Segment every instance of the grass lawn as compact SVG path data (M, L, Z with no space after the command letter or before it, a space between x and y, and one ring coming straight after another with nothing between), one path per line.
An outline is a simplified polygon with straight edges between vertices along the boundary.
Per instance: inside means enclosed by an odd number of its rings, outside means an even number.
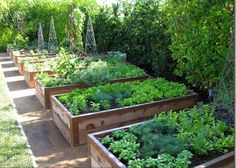
M1 168L5 167L24 168L22 167L28 168L33 167L32 160L30 155L27 150L27 147L26 142L23 137L21 131L17 122L14 118L15 118L15 116L12 110L12 106L9 98L7 94L7 90L6 85L4 82L4 78L0 67L0 166Z

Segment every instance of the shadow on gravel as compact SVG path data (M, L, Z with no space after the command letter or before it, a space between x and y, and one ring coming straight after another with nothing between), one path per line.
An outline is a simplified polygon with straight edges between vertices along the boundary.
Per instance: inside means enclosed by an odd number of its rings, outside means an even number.
M25 81L24 80L21 80L17 81L7 82L7 85L10 91L14 91L28 89L28 86L27 86Z
M16 109L18 114L24 114L29 112L33 112L32 113L36 111L44 111L44 109L42 105L40 103L35 95L31 95L31 96L20 97L18 98L14 98L13 101L15 103Z
M49 116L51 116L51 112L46 112L45 116L40 116L43 112L36 112L38 115L38 119L31 121L27 121L22 123L23 128L25 132L32 150L36 158L41 158L36 162L42 167L46 166L55 167L79 167L84 168L89 167L89 161L87 155L87 145L72 148L62 135L60 134L58 129L53 122ZM24 116L26 117L29 115L27 114Z
M3 64L1 65L3 69L6 68L15 67L15 64L13 63L6 63L8 64Z
M12 61L9 59L11 58L7 58L3 57L2 59L0 56L0 62Z
M3 73L5 77L5 78L9 77L22 76L20 75L18 70L11 70L13 71L9 71L3 72Z

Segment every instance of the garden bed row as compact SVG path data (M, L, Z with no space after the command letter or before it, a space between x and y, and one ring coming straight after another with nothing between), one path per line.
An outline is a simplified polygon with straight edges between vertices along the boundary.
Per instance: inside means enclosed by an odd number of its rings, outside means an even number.
M54 55L50 54L50 55L31 57L23 57L19 59L18 64L18 69L20 74L23 75L24 75L27 68L27 66L29 66L31 64L37 64L46 62L51 61L53 61L55 59L56 55Z
M20 74L23 75L26 83L30 88L34 88L35 86L35 76L38 74L43 72L48 74L52 76L53 72L47 68L43 69L32 69L28 68L31 67L35 65L42 64L49 61L53 61L53 60L56 56L55 54L39 53L35 53L31 51L20 51L16 49L8 49L8 52L11 59L18 68ZM43 68L43 65L42 66Z
M25 80L29 87L35 87L36 96L44 107L51 110L53 116L53 120L61 133L72 147L88 143L91 162L91 167L135 167L138 165L141 167L162 167L173 163L181 167L197 166L198 167L224 167L232 163L234 159L234 152L232 152L232 137L228 138L221 137L222 141L216 149L218 153L210 153L205 157L201 157L202 153L196 154L195 147L191 146L195 142L182 148L187 150L178 151L178 155L160 155L160 157L166 157L167 161L159 160L159 155L151 156L147 159L142 150L145 145L144 139L135 134L135 138L137 141L134 154L131 148L125 149L124 147L131 142L124 141L123 146L111 147L109 145L114 146L122 141L131 128L136 127L141 127L147 123L142 121L151 120L154 117L163 116L163 112L177 111L192 107L197 104L197 94L189 90L182 84L167 81L161 78L153 79L148 75L133 67L129 70L136 70L128 76L121 78L117 77L102 79L105 76L101 73L107 73L103 68L107 66L120 66L122 62L116 63L116 59L104 60L109 62L85 60L80 64L72 65L79 66L77 75L80 79L79 73L84 73L91 76L80 81L76 83L66 81L62 78L69 78L64 76L60 77L51 70L43 70L35 71L25 68L25 59L29 67L33 67L37 64L41 64L49 60L35 60L28 57L26 53L21 53L24 55L14 55L14 52L9 51L15 64L18 64L19 72L25 75ZM171 138L169 136L173 134L165 135L166 131L158 137L166 136L173 140L180 132L179 126L176 119L178 128ZM110 138L124 129L125 134L117 138ZM179 139L173 143L178 145L171 147L171 150L182 146ZM145 136L149 137L152 143L159 142L159 139L151 140L153 138L146 132ZM223 134L229 135L229 131L226 131L223 123L218 130L224 129ZM47 75L42 74L35 81L35 75L42 72L49 74ZM172 129L170 122L175 117L171 118L168 118L168 129ZM96 74L101 76L101 84L98 79L94 80ZM126 72L116 68L114 74L118 72L124 73ZM199 150L202 151L209 149L202 149L204 145L200 143ZM196 122L188 123L190 128ZM119 148L126 152L119 154ZM215 137L219 136L215 127ZM167 145L163 142L166 145L162 145L164 152ZM227 155L221 152L228 151ZM163 129L158 127L155 131ZM191 141L190 137L185 143ZM58 78L62 83L57 83ZM128 139L133 137L132 133ZM191 121L196 119L197 118L191 118ZM148 131L150 126L145 128ZM90 75L90 71L95 74ZM183 113L193 113L189 111ZM203 124L203 126L208 125L208 123ZM231 144L226 147L225 144ZM209 131L207 127L203 132L206 130ZM215 142L215 138L211 141ZM209 119L210 122L214 119ZM182 159L182 162L177 161ZM84 64L87 64L84 68ZM35 55L30 56L35 57Z
M145 120L152 117L161 112L172 110L178 110L194 106L197 102L197 94L186 89L183 85L168 82L162 79L151 79L140 82L131 82L111 84L107 84L103 86L95 87L82 90L78 89L66 94L51 96L51 101L53 116L53 120L61 132L70 144L74 146L86 144L86 135L89 133L116 127ZM152 98L147 96L145 88L142 92L142 87L149 87L153 89L156 89L157 93L153 93ZM171 94L165 96L161 95L162 93L161 89L169 89L173 89ZM146 94L148 99L139 102L139 99L142 94L144 99ZM127 99L133 100L133 102L126 104ZM114 101L120 102L120 105L114 105ZM130 89L131 96L128 91L126 92L125 88ZM157 88L162 85L164 88ZM126 96L119 100L119 97ZM114 94L114 88L117 89ZM157 94L160 90L160 96ZM180 92L174 96L174 93ZM76 110L80 108L82 109L80 111ZM107 95L111 96L106 99ZM183 92L179 91L183 88ZM86 97L89 93L90 97ZM93 107L89 106L93 103ZM88 101L82 104L83 101ZM87 106L87 109L82 107Z
M51 109L50 100L50 96L55 95L67 93L75 89L81 89L90 87L96 85L100 85L106 83L131 82L129 81L142 81L151 77L142 70L135 66L126 63L115 58L111 58L101 57L101 60L93 58L92 59L86 58L80 61L77 65L78 68L69 75L66 77L58 75L53 76L49 76L42 74L38 76L35 83L35 87L36 95L45 109Z

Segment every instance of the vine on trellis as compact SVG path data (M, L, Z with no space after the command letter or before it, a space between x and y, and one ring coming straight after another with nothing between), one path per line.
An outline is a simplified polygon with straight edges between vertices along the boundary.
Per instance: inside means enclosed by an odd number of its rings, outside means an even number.
M87 26L86 38L85 51L87 54L93 55L97 55L96 41L95 39L93 27L91 18L89 15L88 19Z
M24 32L23 31L24 25L23 17L21 16L17 13L16 18L17 31L20 33Z
M55 29L53 16L51 16L50 29L49 34L48 49L50 52L56 52L58 48L57 36L56 33Z
M231 40L230 40L226 58L225 62L224 67L221 74L221 78L219 83L215 89L214 93L213 102L213 107L215 110L219 109L223 109L227 111L228 113L233 114L234 114L234 83L235 85L234 76L234 31L233 31Z
M74 12L74 5L72 4L71 6L69 18L69 23L70 31L66 32L68 33L69 41L69 45L70 49L73 53L77 53L76 40L76 36L75 32L76 26L74 22L75 21Z
M44 49L45 45L44 47L44 39L43 35L42 26L41 22L39 23L38 36L38 47L40 50Z

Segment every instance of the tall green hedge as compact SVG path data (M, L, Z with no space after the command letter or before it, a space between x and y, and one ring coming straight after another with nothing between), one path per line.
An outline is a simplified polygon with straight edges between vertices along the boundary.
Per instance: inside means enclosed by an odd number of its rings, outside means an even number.
M165 14L168 27L168 32L171 36L172 44L171 42L170 48L173 59L177 62L177 66L175 70L175 74L181 76L185 76L189 83L202 87L214 87L219 81L226 57L230 39L232 34L234 22L234 0L207 0L209 1L195 0L188 1L182 0L171 0L165 4L165 9L162 10Z
M127 54L128 60L138 65L156 73L159 76L165 76L172 72L174 64L171 58L171 53L168 47L171 43L170 42L170 36L164 34L166 27L163 21L164 17L160 10L160 6L159 1L155 0L134 0L132 5L124 1L114 5L110 8L102 8L95 18L95 24L94 26L98 49L101 52L105 52L111 50L119 50Z
M163 1L155 0L134 0L132 4L127 3L127 1L122 1L110 8L103 8L95 18L95 33L98 45L99 52L105 52L109 50L120 50L127 53L129 60L148 69L154 70L157 75L167 76L171 73L186 79L188 83L204 88L211 88L216 86L219 80L221 71L223 67L227 52L228 45L233 29L234 14L233 10L234 6L233 0L211 0L207 1L197 0L167 0Z

